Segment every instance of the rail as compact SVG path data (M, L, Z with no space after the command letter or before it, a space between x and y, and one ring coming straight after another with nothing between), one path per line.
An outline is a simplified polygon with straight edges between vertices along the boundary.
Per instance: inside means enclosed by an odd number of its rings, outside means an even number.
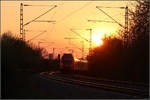
M108 84L104 84L100 83L87 81L79 79L76 79L60 76L45 74L40 75L46 78L51 79L58 81L61 81L67 83L76 84L84 86L88 86L90 87L102 89L114 91L127 94L130 95L131 95L135 96L139 98L146 98L150 95L147 94L150 94L146 91L140 90L141 89L129 88L120 86L116 86Z

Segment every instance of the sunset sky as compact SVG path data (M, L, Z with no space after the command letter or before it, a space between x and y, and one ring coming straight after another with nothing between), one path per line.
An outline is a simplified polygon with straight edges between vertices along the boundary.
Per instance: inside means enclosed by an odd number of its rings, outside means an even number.
M102 44L102 40L101 40L104 36L104 34L110 35L111 34L118 34L115 32L122 28L118 24L114 23L98 22L88 22L88 20L99 20L112 21L112 20L99 10L95 7L97 6L110 7L124 7L128 4L129 9L134 9L136 1L1 1L1 33L8 32L6 31L10 31L15 35L19 35L20 30L20 3L34 5L56 5L58 6L45 15L39 18L38 20L53 20L57 22L55 23L37 22L33 22L30 24L24 27L25 30L30 30L26 32L26 40L30 40L31 39L35 36L41 33L41 31L47 31L31 41L37 45L39 41L43 42L46 41L45 43L41 43L40 45L41 47L45 47L48 52L52 54L52 48L56 48L55 51L56 56L59 53L70 52L68 51L70 50L65 47L72 48L73 48L74 52L74 56L78 58L82 56L81 54L82 42L83 41L84 41L85 55L88 54L89 43L82 39L69 29L73 29L83 37L89 39L89 31L85 29L93 28L92 29L92 36L93 48L99 45L100 44ZM54 6L27 6L29 7L24 7L24 13L23 11L24 17L24 24L35 18L45 12L49 9L53 7ZM103 10L113 17L116 20L123 25L124 25L124 20L125 10L124 9L114 8L100 8ZM75 38L70 41L70 42L66 39L63 38L70 37ZM50 44L48 42L55 42Z

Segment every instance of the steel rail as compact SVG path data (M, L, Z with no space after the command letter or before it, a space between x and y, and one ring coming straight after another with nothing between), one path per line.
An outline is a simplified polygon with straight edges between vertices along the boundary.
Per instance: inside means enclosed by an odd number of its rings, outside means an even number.
M103 84L91 82L79 80L77 79L72 79L63 77L51 76L43 74L44 75L40 75L49 79L52 79L57 81L61 81L67 83L76 84L86 86L102 89L114 91L122 93L127 93L125 94L136 96L140 98L144 98L148 96L147 93L147 92L136 89L129 88L117 86Z
M89 80L93 82L99 83L103 83L102 82L109 85L111 83L114 85L112 86L117 85L117 86L120 85L119 87L130 88L137 90L141 91L140 90L142 89L139 89L139 87L139 86L143 88L147 88L150 87L146 84L142 84L138 83L140 84L136 83L132 83L125 81L110 80L108 79L99 79L86 76L79 75L75 75L71 74L69 76L64 74L61 74L61 76L70 78L79 79L86 81L90 81ZM142 90L143 91L147 92L147 90ZM138 88L133 87L134 86L138 87Z
M146 87L150 86L147 84L137 83L133 83L126 81L112 80L108 79L104 79L91 77L80 75L72 75L72 77L77 78L81 78L90 80L101 81L114 82L120 83L121 84L134 85Z

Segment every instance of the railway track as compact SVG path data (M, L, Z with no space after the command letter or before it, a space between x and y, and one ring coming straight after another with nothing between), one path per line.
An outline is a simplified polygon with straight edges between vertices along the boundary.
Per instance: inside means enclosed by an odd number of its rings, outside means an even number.
M108 79L97 78L86 76L74 74L68 74L70 75L64 74L59 75L61 76L77 79L81 79L85 81L90 81L98 83L108 84L115 85L128 88L133 88L145 91L145 92L149 91L149 88L148 90L149 86L148 84L137 83L133 83L125 81L110 80Z
M61 81L67 83L76 84L84 86L90 86L88 87L98 88L102 89L109 90L117 92L123 93L134 96L138 98L148 98L149 96L149 91L145 91L144 89L133 88L125 86L122 85L123 84L118 83L116 83L121 85L115 85L114 85L112 81L106 84L103 83L105 82L95 80L87 77L86 78L82 76L82 78L76 75L69 75L69 76L65 74L61 74L55 75L55 73L44 73L46 74L42 74L40 75L48 79L52 79L57 81Z

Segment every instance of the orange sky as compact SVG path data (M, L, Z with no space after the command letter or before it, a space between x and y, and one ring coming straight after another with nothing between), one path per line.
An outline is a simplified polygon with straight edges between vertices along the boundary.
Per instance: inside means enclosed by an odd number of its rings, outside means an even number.
M82 29L80 30L76 30L80 35L88 39L89 39L89 31L88 31L84 29L92 28L93 42L93 47L97 46L95 41L93 40L97 41L103 37L105 33L109 35L111 33L116 34L116 31L121 28L118 24L114 23L98 22L94 23L92 22L88 22L88 20L103 20L112 21L112 20L96 8L96 6L113 7L124 7L128 4L129 8L134 8L134 1L81 1L1 1L1 33L5 32L9 30L10 31L14 34L19 35L20 23L20 3L34 5L55 5L59 6L55 8L51 11L42 17L37 20L55 20L56 22L55 24L51 23L37 22L33 22L25 27L26 30L30 30L26 33L26 40L28 40L32 38L38 34L42 31L46 30L47 32L44 33L35 39L30 42L32 42L36 44L40 41L54 42L53 44L43 43L40 44L41 47L46 47L46 48L50 54L52 52L52 48L56 48L54 53L63 53L63 51L68 52L68 49L63 49L66 47L70 48L71 47L75 48L74 49L74 55L77 57L81 57L81 51L82 43L83 39L82 39L72 32L70 29ZM31 20L45 12L53 6L31 6L29 7L24 7L24 23L25 23ZM101 8L110 15L120 23L124 25L124 9L119 9ZM88 52L89 45L85 40L84 42L85 52L85 56ZM74 45L70 45L67 39L63 39L66 37L73 37L78 39L72 39L70 43Z

